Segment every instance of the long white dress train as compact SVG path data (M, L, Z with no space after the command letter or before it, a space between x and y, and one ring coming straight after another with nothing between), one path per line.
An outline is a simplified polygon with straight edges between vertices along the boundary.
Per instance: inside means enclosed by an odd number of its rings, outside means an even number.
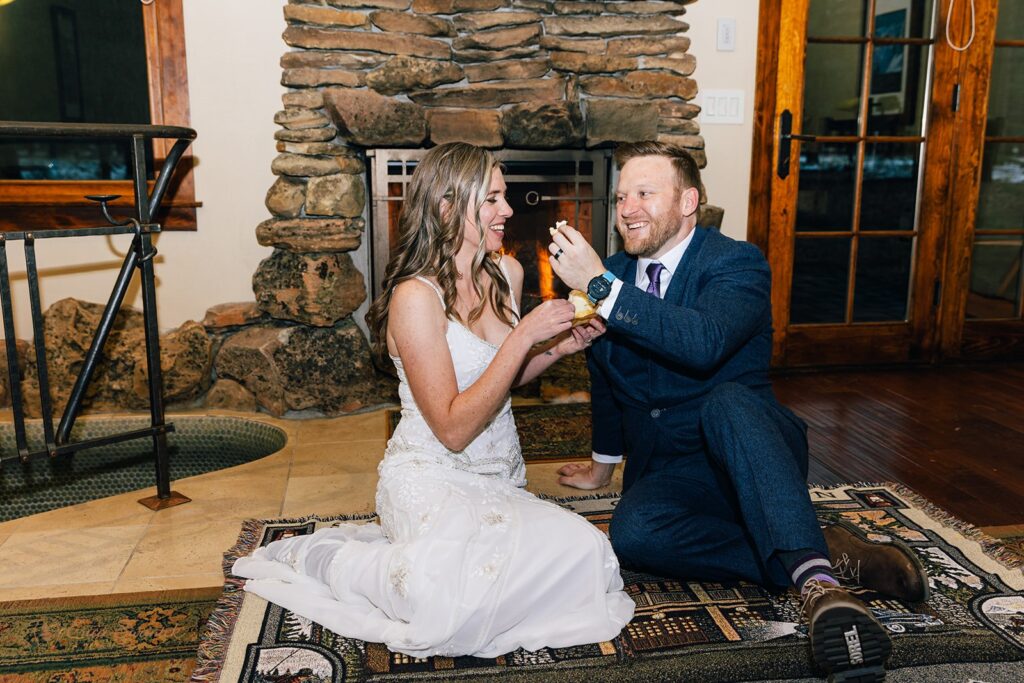
M521 647L530 650L605 641L614 638L632 617L635 605L623 591L618 563L606 537L585 519L525 491L525 468L511 409L511 396L481 434L463 452L450 452L431 432L412 397L400 359L393 357L400 381L401 418L380 465L376 502L380 525L344 523L309 535L276 541L235 562L233 574L248 578L245 589L345 636L385 644L392 650L418 657L473 655L492 658ZM477 380L496 354L497 348L454 321L449 321L446 336L461 392Z

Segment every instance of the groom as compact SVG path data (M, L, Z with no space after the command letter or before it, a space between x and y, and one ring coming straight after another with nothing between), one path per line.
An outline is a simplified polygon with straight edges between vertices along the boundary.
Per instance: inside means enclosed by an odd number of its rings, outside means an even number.
M606 485L623 454L627 454L622 495L609 528L613 546L623 563L667 577L710 580L746 580L773 586L794 586L802 593L815 660L839 680L881 680L890 646L886 633L863 604L838 585L829 557L830 545L837 562L843 555L861 569L857 579L862 585L912 601L926 598L927 582L909 548L865 542L841 527L820 528L806 488L808 453L805 423L775 399L768 375L772 343L769 266L757 248L695 225L702 188L697 164L684 149L654 141L625 144L616 149L615 161L620 173L615 195L617 226L625 249L603 262L578 231L566 226L553 235L549 261L556 274L570 287L586 291L607 323L608 333L597 339L588 353L593 411L593 462L563 467L560 483L588 490Z

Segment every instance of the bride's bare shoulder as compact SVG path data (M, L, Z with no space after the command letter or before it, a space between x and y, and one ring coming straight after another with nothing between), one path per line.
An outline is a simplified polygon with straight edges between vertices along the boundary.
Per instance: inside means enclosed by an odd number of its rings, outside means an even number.
M411 277L395 286L389 306L389 327L396 329L407 327L413 327L429 323L436 325L441 323L445 320L444 309L438 293L431 284Z

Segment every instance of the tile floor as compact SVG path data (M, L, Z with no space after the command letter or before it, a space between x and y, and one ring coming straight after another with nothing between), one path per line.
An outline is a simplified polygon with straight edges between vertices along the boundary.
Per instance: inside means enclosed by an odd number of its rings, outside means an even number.
M154 493L154 488L124 494L0 523L0 600L10 600L214 586L222 585L222 554L234 544L244 519L372 512L378 465L386 445L386 419L384 410L332 419L282 420L268 416L217 411L204 414L235 415L274 424L288 433L288 442L282 450L254 462L172 482L172 489L193 499L188 503L154 513L136 501ZM555 472L562 464L529 464L529 491L551 495L575 495L581 492L557 484ZM608 490L621 488L621 469Z

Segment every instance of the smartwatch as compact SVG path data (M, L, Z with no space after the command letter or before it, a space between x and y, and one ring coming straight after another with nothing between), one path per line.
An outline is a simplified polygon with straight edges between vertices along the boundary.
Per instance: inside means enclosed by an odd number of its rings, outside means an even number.
M596 305L600 301L607 297L610 293L612 283L616 278L611 272L606 270L604 273L591 279L587 287L586 293L591 302Z

